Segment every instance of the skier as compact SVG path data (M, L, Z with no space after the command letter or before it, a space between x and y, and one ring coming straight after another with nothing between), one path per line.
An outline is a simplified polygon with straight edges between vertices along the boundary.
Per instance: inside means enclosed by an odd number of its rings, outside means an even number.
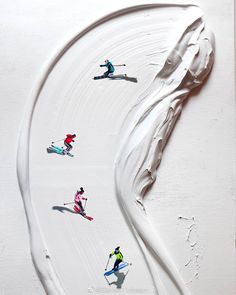
M83 186L82 188L81 186L80 191L77 191L75 195L74 200L75 205L74 206L74 210L78 212L83 215L86 215L84 211L85 211L81 201L84 200L88 201L87 200L87 198L82 197L82 196L84 192Z
M109 253L109 258L110 258L114 255L116 255L116 260L114 264L113 270L115 271L118 270L119 265L123 260L123 256L119 249L120 249L120 246L119 246L115 248L115 252L114 250L110 255Z
M73 138L77 137L76 136L76 134L70 135L72 134L67 134L65 139L64 142L65 147L66 145L66 150L65 148L64 152L69 153L73 147L72 148L71 142L74 142Z
M110 62L112 61L106 60L105 59L105 64L99 66L102 67L107 67L107 71L103 74L103 76L108 77L109 77L109 75L114 73L115 69L112 63Z

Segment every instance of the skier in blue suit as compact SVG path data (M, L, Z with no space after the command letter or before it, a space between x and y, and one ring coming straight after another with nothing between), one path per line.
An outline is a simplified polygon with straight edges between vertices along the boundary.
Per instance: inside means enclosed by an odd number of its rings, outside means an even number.
M105 64L100 65L100 67L107 67L107 70L103 75L106 77L110 76L109 75L114 73L115 69L111 61L107 60L105 60Z

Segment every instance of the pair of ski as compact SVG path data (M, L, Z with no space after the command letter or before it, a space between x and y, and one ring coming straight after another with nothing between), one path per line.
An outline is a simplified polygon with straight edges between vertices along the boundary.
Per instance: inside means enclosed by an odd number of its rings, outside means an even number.
M124 268L129 265L133 265L132 264L127 262L123 262L122 264L121 262L116 270L113 269L108 271L104 273L104 276L109 276L119 270Z
M74 205L73 210L74 208L74 211L82 216L88 220L91 221L93 220L93 217L89 216L84 212L81 212L81 211L78 207Z
M96 80L108 78L113 79L124 79L128 76L125 74L120 74L116 75L110 74L108 76L106 75L96 76L92 79Z
M85 212L81 212L81 211L78 206L74 205L73 209L74 209L75 212L79 214L86 219L90 221L92 221L94 218L90 216L88 216ZM69 204L73 204L75 202L71 202L67 203L64 203L64 206Z
M47 152L50 153L56 153L62 155L67 155L71 157L74 157L74 155L73 155L67 151L68 150L61 148L63 147L59 147L52 145L48 148L47 147Z

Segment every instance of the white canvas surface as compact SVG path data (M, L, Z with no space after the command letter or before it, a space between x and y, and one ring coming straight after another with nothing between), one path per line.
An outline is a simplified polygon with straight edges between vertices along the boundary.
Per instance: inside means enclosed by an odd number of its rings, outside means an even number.
M32 201L53 266L66 295L94 293L155 294L145 260L123 217L114 194L114 178L111 170L119 143L119 130L127 112L157 69L148 67L140 58L129 60L130 53L112 51L129 65L129 75L138 77L138 84L121 81L94 81L87 79L100 72L98 65L106 58L107 42L104 38L114 29L105 23L103 27L78 41L56 65L43 87L33 117L30 141L30 184ZM157 180L146 197L145 204L151 220L162 239L191 294L197 295L208 294L235 294L235 249L234 245L235 197L235 100L234 85L235 81L233 24L234 20L233 1L198 1L174 1L161 3L196 4L203 10L205 22L215 35L215 59L212 71L200 90L195 91L186 104L163 153L162 162L157 171ZM150 3L146 1L59 1L24 1L18 2L5 2L1 4L0 99L0 131L1 139L0 190L1 194L0 211L0 294L45 294L33 264L30 252L29 234L22 197L19 189L16 170L16 161L19 136L25 114L45 73L55 57L70 40L92 23L108 14L133 5ZM132 266L121 288L118 292L115 285L109 286L102 275L108 255L117 244L121 246L127 260L132 261ZM60 212L51 208L72 200L78 186L84 186L89 199L87 212L95 218L91 224L74 214ZM46 147L54 140L69 132L79 133L74 148L75 158L61 158L46 153ZM90 42L99 32L103 46L101 56L96 55L96 46ZM94 60L94 64L86 65L86 52L90 61ZM164 285L169 283L163 279Z

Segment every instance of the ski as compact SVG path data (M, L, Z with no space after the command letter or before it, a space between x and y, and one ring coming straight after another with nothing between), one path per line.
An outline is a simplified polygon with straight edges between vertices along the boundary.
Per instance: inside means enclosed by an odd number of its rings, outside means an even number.
M85 214L85 215L80 214L82 215L82 216L90 221L92 221L94 218Z
M96 76L92 78L95 80L97 80L107 78L107 76L103 75L99 76Z
M62 155L67 155L71 157L75 156L71 154L72 153L67 152L62 148L52 145L48 148L47 147L47 152L50 153L56 153Z
M64 155L67 155L71 157L74 157L74 155L70 154L72 153L66 152L64 149L63 151Z
M125 79L127 76L127 74L118 74L116 75L109 75L108 78L113 79Z
M89 216L85 213L80 212L79 208L76 206L73 207L73 208L75 212L79 214L90 221L92 221L94 218L90 216Z
M124 263L120 263L120 264L116 270L113 269L104 273L104 276L109 276L115 272L119 270L124 268L125 267L129 265L129 263L125 262Z
M104 75L98 76L96 76L92 79L96 80L108 78L113 79L125 79L127 76L127 74L116 74L118 75L109 74L108 76Z

